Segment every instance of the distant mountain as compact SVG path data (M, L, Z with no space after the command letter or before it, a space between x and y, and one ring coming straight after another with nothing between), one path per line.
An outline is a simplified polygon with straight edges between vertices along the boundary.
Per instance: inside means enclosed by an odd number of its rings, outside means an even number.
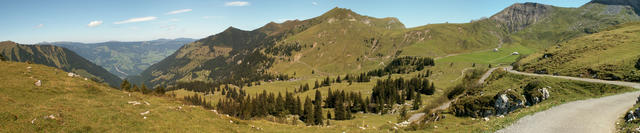
M31 62L37 64L41 64L61 69L69 72L73 72L85 77L102 82L107 83L112 86L119 86L121 79L105 70L101 67L83 58L72 51L62 47L51 45L23 45L8 41L0 42L0 54L10 61L25 62Z
M149 41L131 42L123 42L113 41L98 43L85 43L65 42L43 43L44 44L50 44L64 47L76 52L83 57L99 65L120 78L124 78L130 75L137 75L149 66L158 62L171 54L185 44L195 41L194 39L184 38L178 38L176 39L162 39Z
M287 21L283 23L269 23L262 27L251 31L245 31L231 27L220 33L186 45L162 61L150 67L135 78L150 85L174 85L180 82L204 81L209 82L220 82L238 84L267 79L270 75L281 74L299 77L325 75L339 75L359 73L382 67L397 56L412 56L433 57L482 50L511 45L519 45L536 50L541 50L553 45L575 38L595 33L610 26L640 20L632 5L624 4L604 4L600 2L591 2L577 8L566 8L534 3L518 3L506 8L489 18L485 18L462 24L433 24L411 28L406 28L397 18L375 18L358 14L348 9L335 8L317 17L306 20Z

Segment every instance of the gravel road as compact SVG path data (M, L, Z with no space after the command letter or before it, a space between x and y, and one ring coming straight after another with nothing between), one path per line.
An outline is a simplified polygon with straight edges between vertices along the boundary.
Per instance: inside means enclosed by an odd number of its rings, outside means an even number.
M615 132L615 122L629 109L633 106L640 92L636 91L627 93L604 97L577 101L566 103L541 112L536 113L522 118L512 125L504 129L497 131L499 133L598 133ZM505 69L512 73L533 76L541 76L552 77L596 83L602 83L619 85L632 87L640 89L640 84L638 83L615 81L610 81L562 76L543 75L519 72L511 70L511 67Z

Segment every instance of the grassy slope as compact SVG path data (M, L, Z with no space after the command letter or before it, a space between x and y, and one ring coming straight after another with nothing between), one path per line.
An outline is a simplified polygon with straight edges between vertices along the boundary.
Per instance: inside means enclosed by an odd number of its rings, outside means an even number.
M65 48L60 47L51 45L23 45L8 41L0 42L0 54L4 55L7 59L13 61L26 62L30 62L54 67L62 69L69 72L73 72L78 74L84 77L90 78L94 78L100 81L103 81L107 83L112 86L116 86L121 83L121 79L105 70L105 69L85 59L74 52L69 50Z
M198 107L188 106L167 97L160 97L131 93L131 96L127 93L90 81L67 77L65 72L58 69L41 65L12 62L0 62L1 81L0 88L0 104L3 108L0 112L0 132L72 132L76 131L87 132L256 132L261 131L251 126L259 127L266 132L291 132L295 131L310 132L317 132L364 131L356 128L355 122L332 128L297 126L275 123L263 120L251 121L235 120ZM387 117L363 118L368 121L382 122L392 116ZM42 80L42 86L37 88L34 84L35 80ZM144 104L138 105L128 104L129 101L138 101ZM150 111L145 120L140 113ZM54 119L44 118L52 114ZM370 129L363 132L377 131ZM151 105L144 105L145 101ZM29 65L33 68L28 70Z
M521 109L507 115L503 118L491 117L489 121L484 121L467 117L456 117L450 114L445 114L447 118L434 124L428 124L426 129L419 131L436 132L457 132L461 131L478 132L492 132L510 125L510 124L527 115L550 108L557 105L568 102L578 100L590 98L599 97L627 92L636 90L632 88L611 85L590 83L545 77L533 77L511 74L497 69L488 80L486 84L482 89L485 95L495 95L499 92L509 89L512 89L519 93L522 93L522 88L528 83L534 80L541 80L545 86L551 86L549 90L551 95L549 99L533 106ZM434 128L435 125L439 128Z
M518 62L520 65L519 70L531 72L539 70L546 70L550 73L555 73L562 75L607 79L615 79L615 78L632 81L633 77L640 77L640 73L634 66L640 55L640 27L640 23L630 23L617 26L610 30L574 39L564 43L559 44L544 51L532 54ZM544 58L544 54L552 55L552 57Z

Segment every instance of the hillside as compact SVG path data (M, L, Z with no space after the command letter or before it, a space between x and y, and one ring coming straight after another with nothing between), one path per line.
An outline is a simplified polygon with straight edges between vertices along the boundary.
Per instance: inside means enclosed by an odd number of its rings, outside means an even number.
M141 93L120 91L92 81L86 81L80 78L68 77L64 71L59 69L42 65L14 62L0 61L1 82L0 88L0 104L3 108L0 112L0 132L291 132L295 131L310 132L338 132L356 129L351 127L324 128L318 127L310 127L282 124L266 121L249 121L234 119L210 110L206 110L198 106L186 105L168 96L162 96L142 95ZM37 80L41 80L41 86L33 85ZM371 132L376 130L364 130L364 132Z
M162 61L153 65L138 76L129 78L139 83L143 82L149 85L173 85L179 82L187 82L198 81L239 84L272 79L278 75L286 75L290 77L305 78L320 76L332 76L365 72L382 67L396 57L405 56L438 57L489 50L495 48L515 49L517 51L536 51L573 38L595 33L609 26L632 21L640 20L631 5L607 4L592 2L578 8L566 8L534 3L518 3L506 8L491 17L461 24L433 24L411 28L407 28L395 18L375 18L358 14L348 9L335 8L317 17L306 20L296 20L279 23L270 23L260 28L250 31L246 31L231 27L222 32L187 45ZM502 62L511 62L518 56L510 57L495 56Z
M195 41L194 39L184 38L179 38L177 39L162 39L149 41L131 42L120 42L114 41L98 43L86 43L64 42L55 42L49 44L68 48L81 56L102 67L113 74L121 78L129 76L137 75L145 69L170 55L185 44ZM43 44L48 44L50 43L40 43Z
M640 81L640 68L638 62L640 59L640 46L639 42L640 28L640 23L628 23L612 27L606 31L586 36L573 39L537 53L528 56L517 62L518 70L528 72L562 75L578 77L584 77L611 80Z
M62 69L63 70L69 72L73 72L87 78L98 81L107 83L112 86L117 86L121 83L121 79L105 70L101 67L87 60L76 54L76 53L65 48L51 45L23 45L8 41L0 42L0 52L8 61L25 62L31 62L37 64L41 64Z

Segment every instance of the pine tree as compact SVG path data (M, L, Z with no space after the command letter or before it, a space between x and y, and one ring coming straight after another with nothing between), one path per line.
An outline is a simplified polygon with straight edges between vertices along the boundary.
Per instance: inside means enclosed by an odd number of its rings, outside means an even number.
M333 104L333 95L331 89L332 88L328 88L328 93L327 97L325 101L325 107L327 108L331 108L333 107L332 102Z
M138 86L134 84L132 88L130 89L132 92L139 91L139 90Z
M140 92L144 94L146 94L147 88L145 84L142 84L142 87L140 88Z
M126 91L130 91L131 87L131 84L125 79L122 83L120 88L122 89L120 90Z
M316 89L320 87L318 80L316 80L315 83L314 89Z
M422 104L421 95L422 94L416 93L416 98L414 100L412 110L416 110L419 109Z
M303 113L302 111L301 100L299 96L297 96L297 98L295 102L295 106L294 109L295 107L295 112L296 112L295 114L302 117L303 116L302 112Z
M154 93L157 95L164 95L166 91L164 87L160 86L158 88L157 86L154 90ZM212 94L213 96L213 91Z
M309 125L313 125L315 121L313 113L313 106L310 98L308 97L306 97L305 102L303 106L304 106L303 115L303 121Z
M316 90L315 101L314 120L314 124L317 125L321 125L323 124L322 107L322 98L321 94L319 90Z
M345 109L343 104L341 100L338 100L336 103L334 111L335 112L334 117L335 120L344 120L345 114Z
M401 111L399 115L398 122L403 121L405 118L406 120L407 115L407 111L406 106L402 106Z

